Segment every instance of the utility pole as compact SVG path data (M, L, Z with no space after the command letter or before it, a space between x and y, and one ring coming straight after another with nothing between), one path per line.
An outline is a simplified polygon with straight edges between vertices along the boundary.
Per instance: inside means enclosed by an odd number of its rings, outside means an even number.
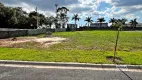
M58 19L58 13L57 15L58 6L60 5L56 4L55 5L56 9L55 14L56 12L56 17L55 18L57 21L55 24L56 29L58 25L56 23L58 22L57 17Z
M37 25L37 29L39 26L38 17L38 13L37 8L36 6L36 13Z

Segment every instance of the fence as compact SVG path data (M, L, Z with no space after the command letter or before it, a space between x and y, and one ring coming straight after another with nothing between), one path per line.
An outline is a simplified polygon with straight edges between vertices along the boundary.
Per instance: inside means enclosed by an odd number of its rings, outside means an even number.
M12 37L25 36L27 35L27 30L22 29L24 30L20 29L0 29L0 38L7 38Z
M56 32L63 32L67 30L65 29L0 29L0 39L5 38L13 37L24 36L29 36L34 35L43 34L47 32L47 31Z
M81 27L76 30L78 31L91 30L117 30L117 28L107 27L98 28L96 27ZM142 30L142 27L131 28L129 27L125 27L121 29L124 31L131 31L138 30Z
M25 36L30 35L28 36L35 35L46 33L46 29L0 29L0 38L2 39L3 38L16 37L21 36Z

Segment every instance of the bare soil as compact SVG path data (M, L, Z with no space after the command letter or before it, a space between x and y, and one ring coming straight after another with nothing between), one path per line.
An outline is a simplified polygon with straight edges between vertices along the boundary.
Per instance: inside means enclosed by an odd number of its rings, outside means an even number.
M122 62L123 60L119 57L115 57L115 62L118 63ZM112 56L107 56L106 59L112 62L113 62L114 57Z
M0 46L3 47L8 47L15 44L21 43L32 42L36 42L42 44L42 46L47 47L49 47L51 45L60 43L66 40L66 38L56 37L50 37L44 38L30 37L19 37L17 38L12 38L4 39L0 39Z

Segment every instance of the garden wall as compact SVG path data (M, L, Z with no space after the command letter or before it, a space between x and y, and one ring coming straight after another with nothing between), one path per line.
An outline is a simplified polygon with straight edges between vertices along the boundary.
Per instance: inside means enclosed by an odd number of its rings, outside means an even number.
M1 40L3 38L15 37L28 35L27 34L27 30L23 30L13 29L2 29L4 30L0 30L0 36Z
M43 34L47 32L47 31L56 32L63 32L67 30L65 29L0 29L0 39L13 37L24 36L30 36L34 35Z
M55 29L55 32L65 32L66 30L66 28L63 28L59 29Z
M34 35L42 34L46 33L46 29L29 29L28 28L27 33L29 36Z
M0 29L0 37L1 39L5 38L16 37L21 36L25 36L30 35L28 36L35 35L46 33L46 29Z
M77 31L81 31L90 30L119 30L117 28L107 27L98 28L96 27L81 27L77 29ZM142 30L142 27L131 28L129 27L125 27L121 29L124 31L129 31Z

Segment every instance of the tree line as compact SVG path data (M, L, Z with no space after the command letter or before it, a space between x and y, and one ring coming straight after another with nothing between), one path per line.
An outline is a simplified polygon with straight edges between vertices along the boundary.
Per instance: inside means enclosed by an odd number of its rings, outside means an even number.
M51 27L54 22L56 28L60 28L60 27L62 23L62 28L64 28L65 23L68 21L69 17L67 17L67 12L70 10L65 7L58 7L56 10L56 12L57 16L55 17L52 16L48 17L44 16L46 15L41 14L36 11L31 11L33 12L28 13L21 8L23 7L8 7L1 3L0 4L0 28L10 28L27 29L37 29L39 25L40 26L45 25L49 27ZM124 25L125 25L125 24L128 20L124 18L122 19L117 19L114 18L110 19L109 23L112 23L111 27L116 27L120 26L117 24L120 23ZM77 21L79 21L81 19L78 14L74 14L74 17L73 15L72 20L74 20L76 25L77 25ZM128 22L130 23L132 28L135 28L137 24L138 24L137 19L135 19ZM88 25L86 26L90 27L88 26L93 22L92 17L85 17L87 18L83 21L86 21ZM102 16L102 18L98 18L97 21L98 22L100 23L100 27L101 27L103 22L105 22L105 20ZM58 6L57 4L56 7ZM61 24L58 23L60 22ZM76 27L77 29L77 26Z
M53 16L49 17L44 17L46 16L35 11L33 11L29 13L28 13L21 8L23 7L13 7L15 8L11 7L8 7L1 3L0 4L0 28L11 28L26 29L37 29L37 27L40 26L44 25L48 25L51 26L53 21L55 21L55 18ZM38 19L38 23L37 22ZM38 26L36 25L38 24Z
M131 23L130 24L132 29L133 28L136 28L136 26L138 23L136 18L132 20L130 20L130 22L128 22L128 20L125 18L119 19L111 18L109 21L109 23L112 23L111 27L116 27L116 28L120 26L121 25L123 25L123 27L128 27L126 26L126 22ZM78 20L79 21L81 19L78 14L74 14L74 17L73 15L72 20L76 21L75 22L76 25ZM83 21L86 21L88 25L86 26L90 27L88 26L93 22L92 17L85 17L87 18ZM100 27L101 27L103 22L105 22L105 20L102 16L101 18L99 18L98 17L97 22L100 23Z

